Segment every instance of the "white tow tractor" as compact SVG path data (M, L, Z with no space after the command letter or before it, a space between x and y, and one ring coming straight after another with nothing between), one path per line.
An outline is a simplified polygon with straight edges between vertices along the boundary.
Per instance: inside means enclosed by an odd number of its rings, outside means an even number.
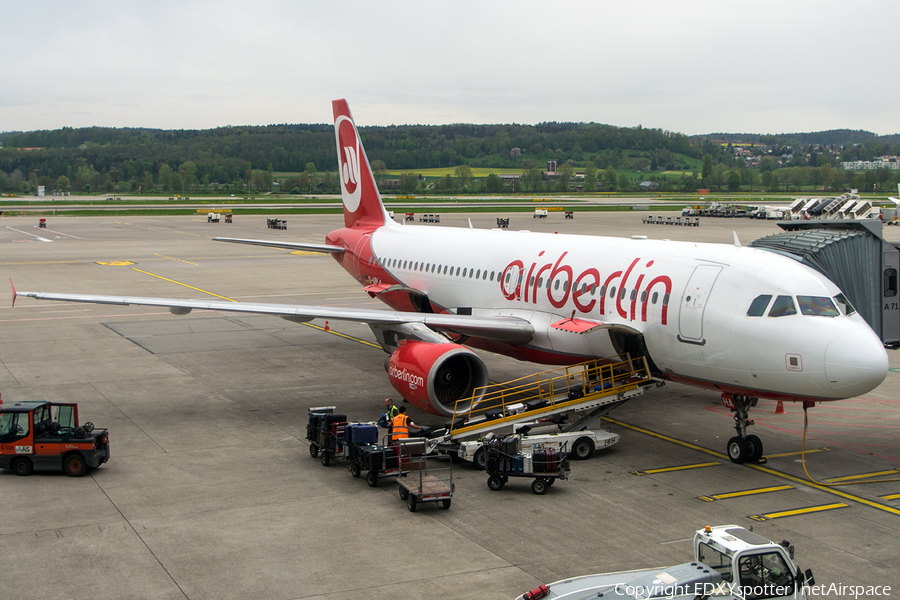
M670 567L636 570L576 577L540 586L520 596L516 600L558 599L575 600L593 598L617 598L637 600L650 598L691 599L708 597L726 600L777 598L805 600L809 588L816 585L811 570L807 569L803 574L793 562L793 548L787 541L777 544L751 531L736 525L709 527L696 531L693 541L694 561Z

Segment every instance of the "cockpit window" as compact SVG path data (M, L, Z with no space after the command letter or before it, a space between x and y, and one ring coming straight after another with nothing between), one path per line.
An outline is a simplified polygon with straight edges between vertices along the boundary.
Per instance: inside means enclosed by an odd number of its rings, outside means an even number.
M771 300L772 296L767 294L763 294L755 298L751 304L747 312L747 316L752 317L759 317L763 316L768 305Z
M799 304L801 313L807 315L833 317L839 316L839 313L829 297L801 296L797 295L797 300Z
M773 304L768 316L771 317L781 317L795 314L797 313L792 296L778 296Z
M833 299L835 303L839 309L844 315L849 316L855 313L856 311L843 294L837 294Z

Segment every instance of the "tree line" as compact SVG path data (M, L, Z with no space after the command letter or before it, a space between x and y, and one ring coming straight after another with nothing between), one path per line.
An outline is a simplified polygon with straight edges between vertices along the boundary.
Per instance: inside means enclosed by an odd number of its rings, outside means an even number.
M900 143L891 144L890 138L870 137L860 144L820 146L796 141L803 133L790 137L762 136L755 151L768 153L752 168L729 145L659 129L625 128L593 123L548 123L533 125L413 125L359 128L369 158L383 179L386 169L404 171L398 186L405 191L420 191L424 188L440 191L569 191L577 182L584 190L629 191L636 185L633 173L642 172L641 178L659 183L661 190L691 191L704 187L719 189L779 189L784 191L809 186L839 189L856 184L866 191L895 182L895 173L847 174L838 172L839 160L857 160L885 153L900 154ZM4 134L0 151L0 192L31 193L38 184L50 191L95 192L122 192L271 191L293 192L338 191L336 156L332 125L319 124L226 127L204 130L167 130L132 128L68 128ZM510 182L495 175L474 181L468 168L521 169L521 179ZM454 175L427 182L415 175L417 168L456 167ZM557 176L546 176L547 160L557 160ZM844 131L847 139L861 139L866 132ZM684 171L678 175L663 176L660 171ZM829 140L838 140L839 133L827 132Z

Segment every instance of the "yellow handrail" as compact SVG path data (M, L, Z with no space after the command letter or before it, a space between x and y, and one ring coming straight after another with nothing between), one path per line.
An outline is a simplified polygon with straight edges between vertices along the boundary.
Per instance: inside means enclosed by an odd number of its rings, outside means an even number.
M546 412L561 404L576 404L593 398L616 393L627 387L633 387L651 380L649 368L645 357L631 358L624 360L615 357L606 359L599 359L537 373L506 382L493 384L477 388L471 396L458 400L454 408L455 418L464 417L468 421L490 409L502 411L502 417L521 417L525 413L533 411L509 410L514 406L525 405L536 400L546 401L547 405L537 408L533 412ZM467 410L458 410L460 404L470 406Z

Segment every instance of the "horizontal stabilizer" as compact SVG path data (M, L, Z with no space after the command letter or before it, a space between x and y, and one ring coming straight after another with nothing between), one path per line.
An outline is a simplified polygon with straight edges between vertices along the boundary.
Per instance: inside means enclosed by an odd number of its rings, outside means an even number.
M228 238L217 237L212 240L217 241L271 247L299 251L303 251L325 253L343 253L345 248L338 246L327 245L323 244L301 243L286 242L259 240Z

